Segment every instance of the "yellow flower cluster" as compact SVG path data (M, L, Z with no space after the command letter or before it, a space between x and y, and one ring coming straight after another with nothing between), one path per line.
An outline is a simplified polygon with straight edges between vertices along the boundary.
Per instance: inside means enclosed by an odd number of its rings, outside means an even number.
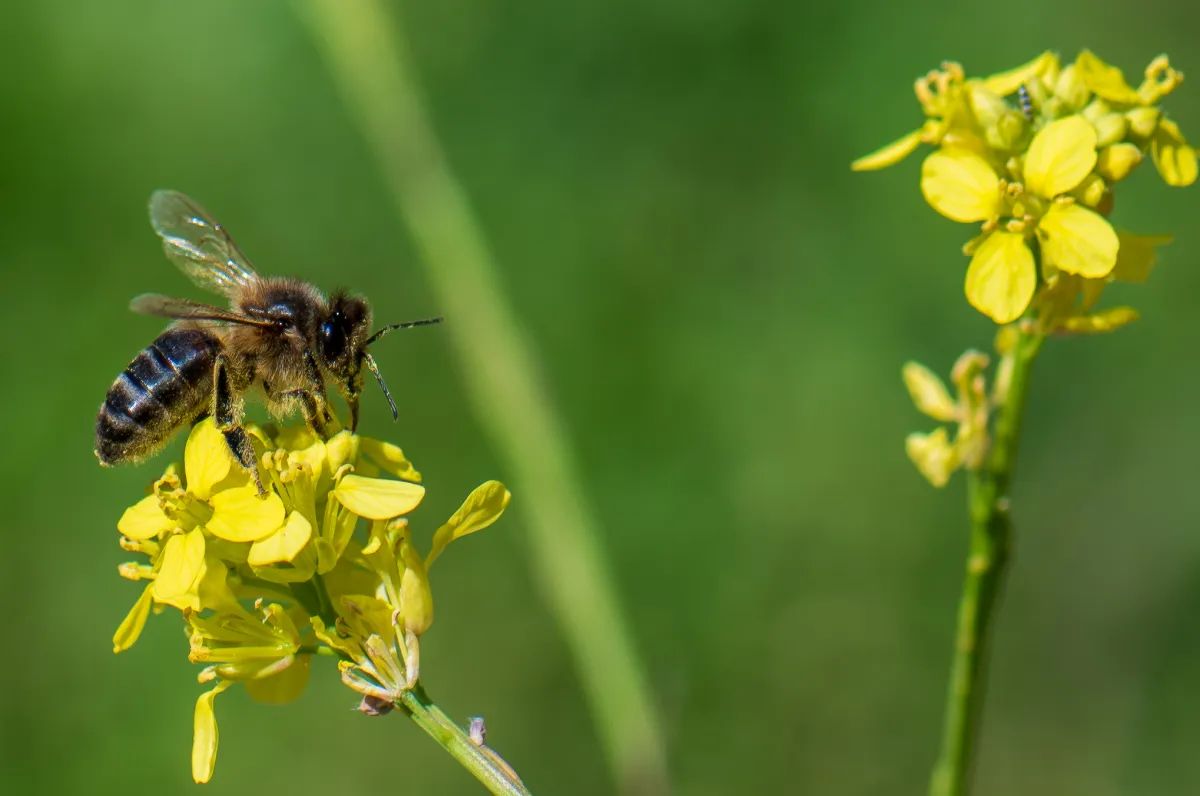
M994 402L987 393L984 372L989 362L988 355L968 349L956 362L951 376L958 397L953 398L940 378L918 362L909 362L903 368L903 379L918 410L939 422L956 424L957 430L952 441L946 427L940 426L931 433L914 432L906 438L906 452L923 476L936 487L945 486L954 471L962 467L973 469L981 465L989 446L988 424L990 411Z
M297 697L307 683L312 655L338 657L342 681L362 695L361 711L374 715L387 711L401 692L416 686L419 675L418 639L434 619L428 569L451 541L493 524L507 506L511 496L501 483L490 481L477 488L454 515L435 532L428 555L419 554L405 518L425 496L419 474L397 446L343 431L323 441L306 428L250 428L268 495L262 500L245 472L234 464L222 436L209 419L194 426L186 445L182 474L172 465L145 497L126 511L118 523L123 549L145 555L148 561L123 564L119 572L128 579L148 581L138 600L113 637L115 653L130 648L138 638L152 610L179 609L188 627L191 661L205 664L198 681L214 685L196 701L191 773L198 783L210 780L217 753L217 728L213 706L216 695L240 682L257 701L282 704Z
M1186 187L1197 178L1197 156L1175 124L1156 105L1184 79L1162 55L1153 61L1135 90L1118 70L1086 50L1065 67L1054 53L1047 53L1016 69L981 79L966 79L959 64L949 63L916 82L916 95L928 119L921 128L852 163L853 170L876 170L897 163L925 142L937 147L922 163L922 193L934 210L955 221L981 224L981 233L966 244L963 252L971 257L964 285L969 302L998 323L1010 323L1035 308L1042 332L1094 333L1116 329L1137 317L1129 307L1092 312L1105 285L1114 280L1144 282L1155 261L1155 249L1170 239L1117 232L1108 220L1114 204L1113 188L1149 154L1167 184Z

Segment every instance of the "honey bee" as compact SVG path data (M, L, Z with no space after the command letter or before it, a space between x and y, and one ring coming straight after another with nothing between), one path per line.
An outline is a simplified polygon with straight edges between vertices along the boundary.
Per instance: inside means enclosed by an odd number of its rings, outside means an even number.
M94 451L102 466L139 462L158 452L176 431L211 415L226 441L233 459L252 476L260 495L266 495L250 439L242 424L245 394L258 387L269 411L279 418L301 411L310 427L323 437L331 419L325 385L332 382L348 404L351 430L357 429L364 364L377 380L396 420L397 408L368 347L389 331L440 322L441 317L388 325L369 335L372 312L366 299L339 291L327 297L312 284L291 277L260 277L226 231L210 214L186 195L161 189L152 195L149 205L151 225L161 238L166 257L198 286L229 298L230 309L157 294L143 294L131 300L131 311L175 320L126 367L109 389L98 413Z

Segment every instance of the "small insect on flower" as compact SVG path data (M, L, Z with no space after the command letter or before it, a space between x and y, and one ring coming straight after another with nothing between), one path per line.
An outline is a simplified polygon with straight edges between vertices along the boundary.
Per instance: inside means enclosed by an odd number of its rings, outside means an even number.
M154 294L137 296L129 307L136 312L175 320L123 370L109 390L96 418L95 454L104 466L140 461L159 451L177 430L212 415L235 461L252 476L260 496L266 496L251 440L243 426L243 394L259 387L271 414L281 418L301 410L309 426L324 439L339 428L329 412L325 384L330 380L349 404L351 431L357 428L364 365L378 381L396 418L397 408L367 347L390 330L437 323L441 317L389 325L370 335L371 311L366 299L339 291L329 298L311 284L292 278L259 276L224 228L194 201L179 192L159 190L152 195L149 208L152 227L161 238L167 257L197 285L230 299L230 309Z
M1026 84L1021 84L1018 88L1018 98L1021 111L1026 120L1032 122L1034 117L1034 107Z

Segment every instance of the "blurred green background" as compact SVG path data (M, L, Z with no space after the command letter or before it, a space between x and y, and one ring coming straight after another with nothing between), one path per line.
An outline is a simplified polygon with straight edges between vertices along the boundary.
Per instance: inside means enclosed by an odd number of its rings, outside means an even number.
M919 198L917 158L882 174L851 174L848 162L919 123L910 81L949 57L981 75L1020 64L1049 47L1069 57L1086 45L1134 78L1159 51L1200 79L1195 47L1200 8L1186 2L1091 2L976 4L852 2L836 5L710 0L527 2L404 0L389 9L405 29L438 132L496 253L504 282L565 417L667 733L674 793L921 794L936 750L966 535L962 477L940 492L923 483L902 453L903 435L925 426L902 389L899 365L916 357L943 374L965 346L988 347L993 327L962 298L964 228L938 216ZM129 297L146 290L202 297L164 260L143 209L153 188L176 187L210 207L261 269L365 292L385 322L439 313L371 158L304 29L286 2L42 1L0 7L0 275L5 307L0 593L6 649L0 664L0 793L192 793L188 761L196 686L177 615L155 617L135 649L114 657L109 639L139 590L117 576L116 518L171 456L137 469L99 470L91 454L95 410L115 375L161 327L124 309ZM1177 234L1148 287L1111 292L1143 310L1142 322L1109 338L1052 342L1036 369L1017 489L1018 547L997 632L978 794L1180 794L1200 790L1200 515L1195 304L1200 287L1199 193L1166 188L1149 168L1122 186L1114 221L1139 232ZM614 792L568 654L530 577L519 490L512 511L496 528L456 547L437 573L438 621L423 642L423 679L449 714L487 716L490 741L540 794ZM223 743L210 793L483 793L480 787L406 720L362 718L331 665L317 665L308 693L288 708L261 707L236 688L217 701ZM403 412L395 428L378 393L366 394L364 431L402 443L431 488L414 524L427 533L482 479L507 477L469 410L445 339L436 328L390 338L375 351ZM1194 80L1165 103L1184 130L1200 138L1200 85Z

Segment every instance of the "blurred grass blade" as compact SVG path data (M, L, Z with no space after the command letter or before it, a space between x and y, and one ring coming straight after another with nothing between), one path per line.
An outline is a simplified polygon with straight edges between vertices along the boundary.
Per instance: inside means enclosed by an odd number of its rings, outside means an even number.
M421 253L459 360L472 405L513 475L514 492L529 521L533 559L537 575L572 652L609 761L623 790L643 795L667 790L665 751L650 692L618 604L595 521L579 482L563 422L543 390L531 343L519 327L506 300L491 258L463 191L452 176L416 88L397 21L386 16L379 0L294 0L312 32L340 90L374 152L399 214Z

